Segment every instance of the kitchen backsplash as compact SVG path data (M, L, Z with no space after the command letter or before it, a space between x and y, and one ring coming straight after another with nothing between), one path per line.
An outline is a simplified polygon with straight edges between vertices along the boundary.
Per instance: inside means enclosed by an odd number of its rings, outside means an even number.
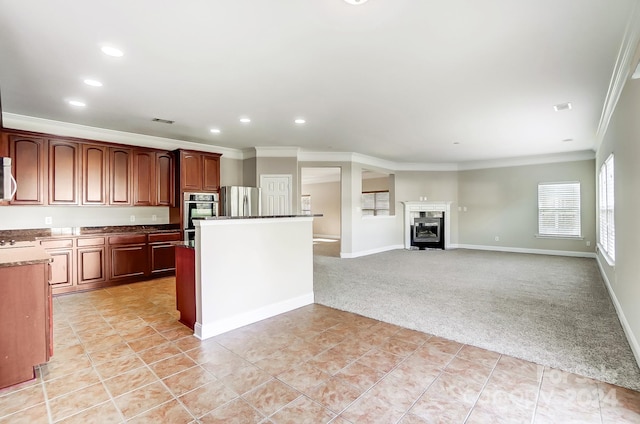
M75 207L53 206L46 207L38 206L2 206L0 210L0 230L46 228L77 227L130 225L156 225L169 223L169 207Z

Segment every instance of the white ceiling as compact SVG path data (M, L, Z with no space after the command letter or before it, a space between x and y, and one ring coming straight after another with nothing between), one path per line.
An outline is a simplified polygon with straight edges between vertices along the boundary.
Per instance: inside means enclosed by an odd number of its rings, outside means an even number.
M595 148L598 125L627 22L636 0L375 0L354 7L341 0L191 0L187 1L129 0L0 0L0 84L3 113L15 114L240 149L257 146L297 146L312 151L355 152L397 162L452 163L588 150ZM121 59L104 56L99 49L104 43L118 46L126 53ZM96 89L82 83L87 76L101 80L105 86ZM88 107L79 110L64 103L71 98L84 100ZM573 110L555 113L553 104L572 102ZM154 117L175 120L173 126L151 122ZM292 123L299 116L308 120L303 126ZM237 119L246 115L253 121L242 125ZM208 132L213 126L222 130L217 136Z

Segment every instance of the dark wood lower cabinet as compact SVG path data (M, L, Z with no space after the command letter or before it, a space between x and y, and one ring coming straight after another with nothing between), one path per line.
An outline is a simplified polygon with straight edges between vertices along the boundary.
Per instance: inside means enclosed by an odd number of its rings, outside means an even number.
M50 308L49 266L48 262L28 265L0 267L0 336L0 389L35 378L34 366L47 362L51 354L52 338L51 330L52 328Z
M54 295L84 290L94 289L169 275L175 273L175 242L182 239L181 231L165 231L157 233L134 233L88 236L73 236L40 240L41 244L53 258L51 266L52 277L51 282Z
M176 298L177 308L180 313L180 317L179 322L194 330L196 320L195 267L195 249L184 246L176 246Z

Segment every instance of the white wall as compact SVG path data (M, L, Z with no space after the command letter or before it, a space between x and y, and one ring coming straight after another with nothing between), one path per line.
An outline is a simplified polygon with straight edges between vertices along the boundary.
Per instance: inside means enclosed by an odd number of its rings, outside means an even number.
M0 230L20 229L79 227L134 225L153 225L169 223L169 207L134 207L62 206L1 206L0 211ZM45 217L52 217L52 224L45 224ZM131 221L131 216L135 216L135 221ZM155 214L156 220L152 219Z
M614 153L615 220L616 252L615 265L611 267L600 253L597 259L608 283L622 323L638 362L640 365L640 218L640 198L640 80L629 80L626 85L617 105L604 139L597 152L595 167L597 176L599 168L610 153Z

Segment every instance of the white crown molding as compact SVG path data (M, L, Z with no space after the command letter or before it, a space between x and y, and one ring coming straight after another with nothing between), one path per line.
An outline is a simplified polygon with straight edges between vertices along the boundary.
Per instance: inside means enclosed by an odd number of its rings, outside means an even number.
M609 85L600 119L596 133L596 140L595 150L598 150L606 133L607 129L616 106L625 85L634 71L634 60L636 52L639 47L640 37L640 2L635 1L628 20Z
M126 132L82 125L22 115L3 112L2 117L3 126L7 128L73 137L144 147L172 150L180 148L217 153L221 153L226 159L243 159L243 152L239 150L186 141Z
M285 157L291 157L298 158L298 156L300 149L299 147L291 146L274 146L270 147L255 147L255 157L276 157L280 158Z
M595 152L591 150L579 151L554 154L531 156L481 161L476 161L462 162L458 164L458 170L470 170L519 166L578 161L595 159Z

